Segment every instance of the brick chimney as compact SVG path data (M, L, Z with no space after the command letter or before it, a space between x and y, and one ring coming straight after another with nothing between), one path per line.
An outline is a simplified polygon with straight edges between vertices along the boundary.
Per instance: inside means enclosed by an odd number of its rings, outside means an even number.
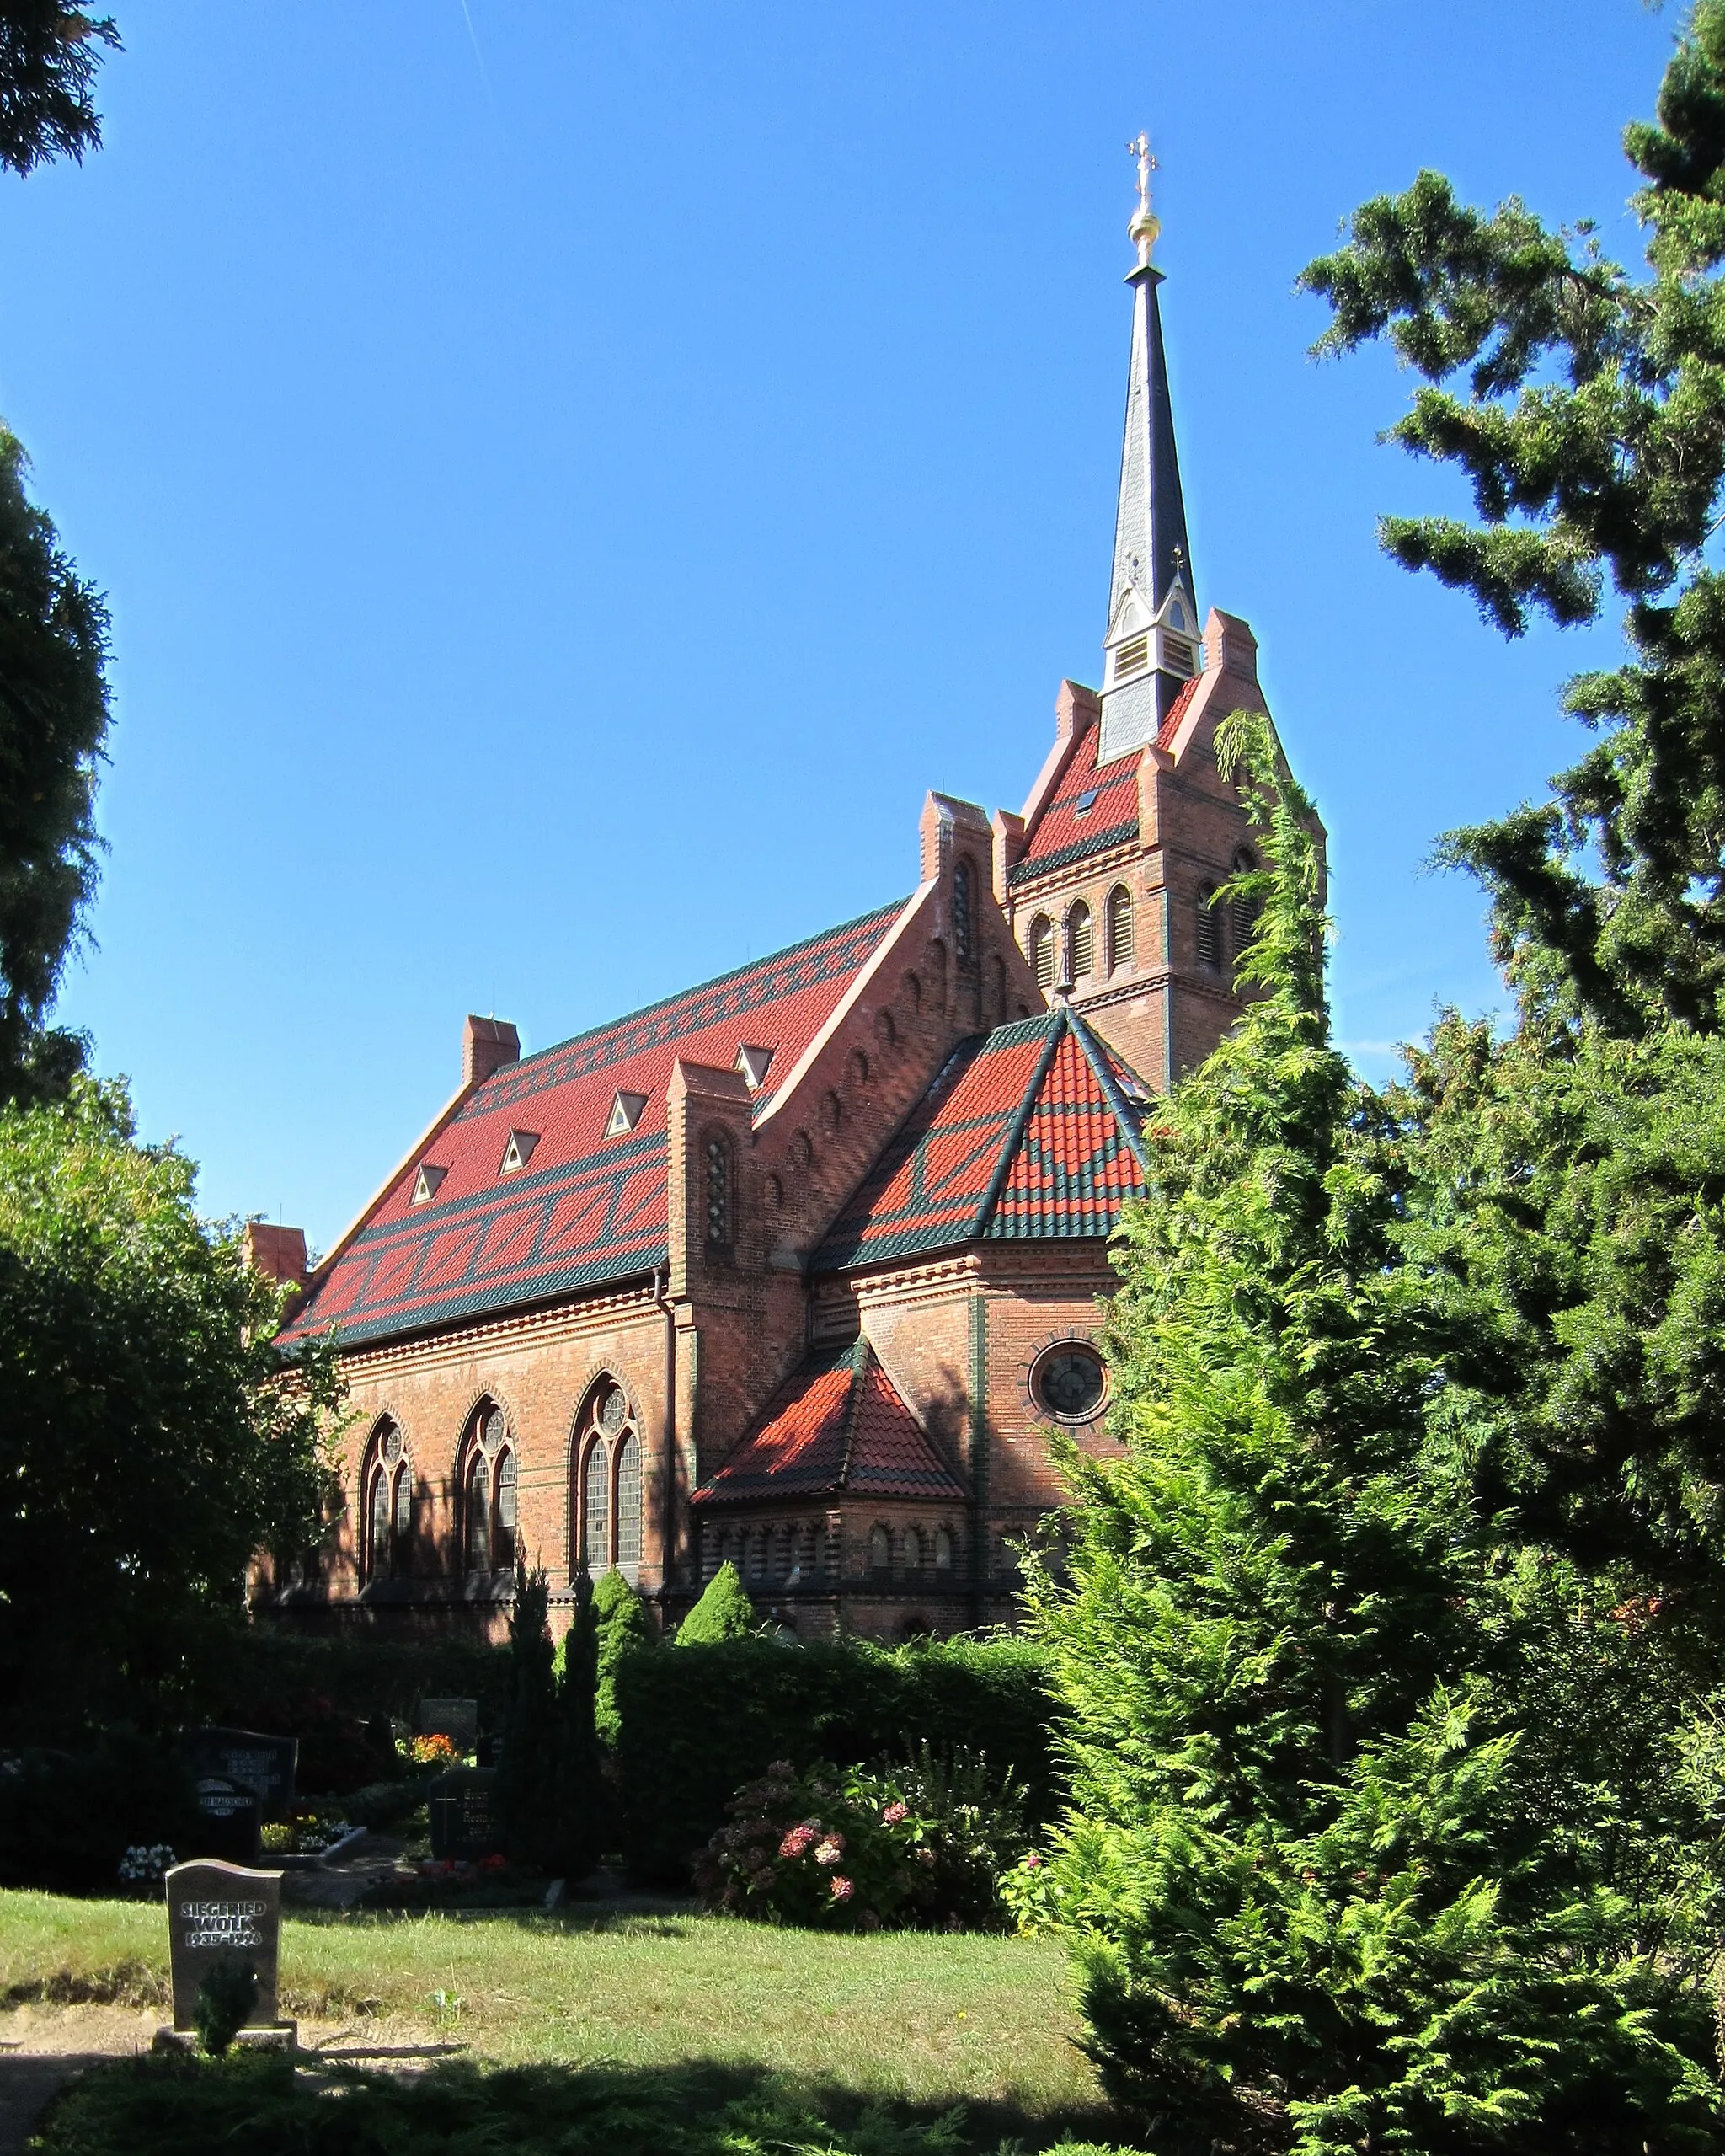
M462 1083L469 1088L489 1078L496 1070L519 1061L521 1053L518 1032L513 1023L470 1014L465 1019L462 1053Z
M253 1221L247 1222L243 1232L242 1251L244 1262L270 1279L303 1288L309 1275L306 1236L302 1228Z

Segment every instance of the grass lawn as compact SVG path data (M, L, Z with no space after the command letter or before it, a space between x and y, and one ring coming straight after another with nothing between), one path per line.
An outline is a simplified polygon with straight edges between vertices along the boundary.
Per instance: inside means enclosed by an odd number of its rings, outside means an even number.
M922 2116L961 2103L977 2121L1021 2132L1095 2111L1097 2083L1073 2041L1078 2032L1061 1951L1044 1940L910 1933L852 1937L782 1930L706 1916L587 1920L577 1914L366 1915L324 1918L310 1913L283 1921L280 1969L284 2009L310 2020L382 2015L438 2027L482 2058L510 2066L604 2067L663 2088L668 2069L713 2068L809 2091L834 2090L846 2101L912 2106ZM161 1906L0 1892L0 2001L62 1998L166 2000L168 1946Z

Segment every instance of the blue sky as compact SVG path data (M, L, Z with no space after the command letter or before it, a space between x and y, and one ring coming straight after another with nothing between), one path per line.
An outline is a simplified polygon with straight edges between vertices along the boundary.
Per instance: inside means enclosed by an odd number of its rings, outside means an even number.
M1440 999L1494 1007L1473 888L1420 869L1434 834L1526 795L1577 748L1555 691L1615 639L1536 634L1509 648L1458 598L1379 558L1375 515L1455 503L1453 482L1375 443L1407 389L1384 356L1318 366L1306 354L1324 318L1291 284L1353 205L1434 165L1482 202L1516 191L1551 219L1599 218L1615 251L1635 250L1619 129L1650 105L1678 19L1626 0L1208 0L672 4L657 0L178 0L116 6L129 50L104 71L107 147L87 164L0 184L0 409L33 453L35 490L115 614L116 719L101 818L112 854L61 1010L132 1083L146 1134L181 1136L210 1211L285 1217L327 1245L453 1088L463 1013L496 1010L535 1048L905 892L915 880L916 812L927 786L1017 807L1043 759L1060 677L1097 677L1128 333L1129 134L1156 140L1165 310L1199 597L1250 619L1278 724L1332 831L1338 1033L1374 1076Z

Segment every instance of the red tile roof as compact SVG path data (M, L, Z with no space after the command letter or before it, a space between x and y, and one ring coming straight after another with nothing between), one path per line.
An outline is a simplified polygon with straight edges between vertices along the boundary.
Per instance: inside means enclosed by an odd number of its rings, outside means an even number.
M1064 1003L1049 1011L963 1043L846 1207L812 1262L814 1270L838 1270L983 1238L1098 1237L1110 1233L1124 1198L1142 1188L1140 1124L1149 1094L1134 1074Z
M852 1345L813 1355L793 1374L714 1474L694 1494L693 1502L708 1506L776 1497L851 1493L884 1497L962 1499L964 1488L937 1452L863 1339Z
M362 1225L318 1275L286 1338L339 1329L342 1340L354 1345L547 1299L604 1281L644 1273L666 1261L667 1216L665 1092L675 1059L731 1068L742 1045L771 1047L773 1058L756 1110L763 1109L886 936L901 907L895 904L501 1069L471 1092L453 1117L377 1202ZM618 1091L647 1096L635 1130L607 1139L606 1128ZM537 1133L528 1167L499 1175L511 1130ZM431 1201L414 1206L411 1194L423 1163L446 1170Z
M1055 792L1028 835L1025 853L1010 873L1014 883L1138 837L1139 832L1138 778L1141 750L1099 766L1100 725L1091 725Z

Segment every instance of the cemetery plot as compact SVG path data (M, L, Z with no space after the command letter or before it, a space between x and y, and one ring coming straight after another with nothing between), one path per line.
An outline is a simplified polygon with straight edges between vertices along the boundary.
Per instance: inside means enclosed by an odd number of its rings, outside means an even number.
M256 1985L249 2026L276 2026L281 1874L221 1862L200 1860L174 1867L165 1878L174 2030L187 2032L195 2027L200 1987L216 1966L239 1963L251 1971Z

